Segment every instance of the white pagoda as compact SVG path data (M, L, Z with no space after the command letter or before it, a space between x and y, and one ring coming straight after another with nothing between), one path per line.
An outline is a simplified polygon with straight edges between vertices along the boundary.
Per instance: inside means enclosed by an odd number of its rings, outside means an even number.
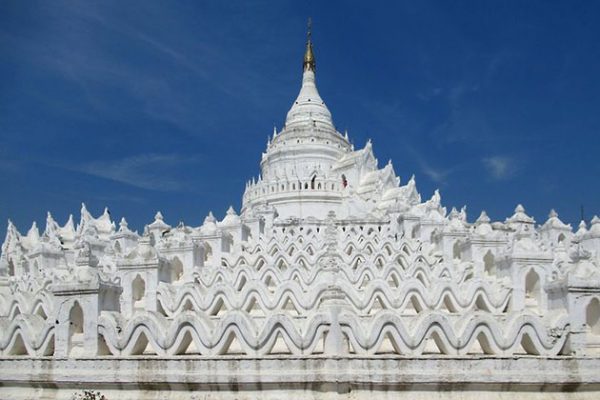
M288 398L348 397L426 398L434 390L439 398L500 398L504 389L519 393L518 398L536 398L539 389L574 398L600 398L600 218L594 217L589 226L583 221L575 233L553 210L540 227L520 204L506 221L492 222L483 211L475 221L469 221L465 208L446 210L437 191L423 202L413 175L403 186L390 163L380 168L370 143L356 151L346 135L338 132L316 86L316 63L309 35L304 56L302 85L281 130L275 130L260 161L260 175L247 182L239 215L231 206L221 221L210 212L201 226L169 225L159 211L141 235L130 230L124 217L117 226L107 211L94 218L83 204L78 225L72 217L61 227L49 213L42 233L35 224L24 235L9 221L0 259L0 398L69 398L87 388L100 392L108 398Z

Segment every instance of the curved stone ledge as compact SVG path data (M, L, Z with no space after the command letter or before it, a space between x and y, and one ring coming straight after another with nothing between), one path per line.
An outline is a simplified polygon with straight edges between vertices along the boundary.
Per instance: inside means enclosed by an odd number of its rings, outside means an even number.
M502 391L518 392L530 398L541 392L560 394L574 398L598 398L600 391L600 359L565 357L546 358L532 357L507 358L489 357L421 357L417 358L379 357L344 357L340 358L272 356L262 358L234 357L185 357L77 358L73 359L12 357L0 359L0 398L68 398L77 390L92 388L106 394L125 389L118 398L215 398L231 396L235 398L270 398L285 389L286 397L295 392L298 397L354 393L359 398L368 394L378 396L414 394L433 391L452 396L475 396L479 392L487 393L485 397L501 396ZM196 392L197 396L193 397L190 391Z

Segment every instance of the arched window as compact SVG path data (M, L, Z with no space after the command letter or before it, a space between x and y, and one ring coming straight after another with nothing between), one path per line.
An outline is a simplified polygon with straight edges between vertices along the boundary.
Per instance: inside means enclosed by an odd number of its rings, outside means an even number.
M418 237L420 233L419 226L417 225L415 225L412 230L411 232L411 236L412 238L416 238Z
M313 190L315 189L315 185L316 175L312 177L311 182L311 189Z
M211 258L213 253L212 254L212 249L210 245L207 244L209 243L204 243L205 247L204 257L204 261L206 262Z
M539 307L540 302L541 298L541 287L540 278L536 271L532 268L527 274L525 278L525 305L528 307L535 308Z
M461 252L459 243L458 241L454 243L453 248L453 259L459 259L460 261L461 256Z
M304 185L304 189L308 189L308 183L305 183Z
M145 294L145 282L143 278L138 274L132 283L132 301L134 309L145 308L143 302Z
M83 350L83 346L84 320L83 311L79 303L75 301L69 313L69 330L68 353L70 355L76 355L80 354Z
M347 187L348 183L346 176L343 173L341 177L342 179L342 187L345 188Z
M179 258L175 257L175 258L171 263L171 282L176 282L178 281L182 278L183 274L183 265Z
M586 323L588 326L589 332L594 335L600 335L600 302L597 298L593 298L590 302L586 308Z
M565 235L562 233L558 236L557 243L560 243L564 241L565 239Z
M496 267L494 257L491 251L488 251L483 258L484 266L484 271L486 275L492 276L496 275Z

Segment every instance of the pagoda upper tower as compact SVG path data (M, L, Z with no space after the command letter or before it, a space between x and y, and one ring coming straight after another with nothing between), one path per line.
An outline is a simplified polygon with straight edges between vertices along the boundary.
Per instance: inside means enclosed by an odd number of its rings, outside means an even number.
M275 130L262 156L259 180L249 184L244 195L243 210L260 205L274 206L281 217L313 217L324 218L329 210L334 210L341 200L341 192L344 188L342 177L331 173L337 162L346 154L352 152L352 146L346 137L336 130L330 112L318 91L316 84L316 60L309 26L303 62L302 84L298 95L287 114L284 126L280 131Z

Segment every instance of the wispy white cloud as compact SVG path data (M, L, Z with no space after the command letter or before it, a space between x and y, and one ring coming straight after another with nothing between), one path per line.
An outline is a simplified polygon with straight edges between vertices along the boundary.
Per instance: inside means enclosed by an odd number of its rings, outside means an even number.
M517 164L515 160L511 157L505 156L500 156L499 155L487 157L482 159L482 161L491 178L498 180L502 180L507 179L511 177L516 173L517 169Z
M144 154L116 160L104 161L96 161L70 168L77 171L144 189L160 191L177 191L184 190L186 186L185 182L173 176L172 170L187 164L192 164L198 161L196 160L171 154L164 155L158 154Z
M473 97L480 91L480 86L476 84L469 84L465 82L459 82L444 89L443 96L447 109L447 117L433 129L433 135L437 138L444 138L438 143L471 142L485 140L489 140L492 136L492 128L489 123L486 113L479 107L473 104Z
M110 101L113 97L107 96L107 92L118 93L120 97L129 101L130 110L144 113L149 119L168 123L189 134L195 135L203 131L197 128L202 120L197 102L186 89L179 73L164 74L164 70L194 74L195 79L224 91L209 74L210 69L203 60L212 60L216 50L197 39L193 43L193 51L184 52L174 45L155 38L113 16L108 16L106 11L93 5L80 4L71 6L61 4L56 7L65 7L60 21L69 21L68 29L55 29L41 39L20 34L0 32L0 45L13 49L19 62L77 86L81 100L75 107L70 103L61 110L69 113L70 118L92 114L97 117L121 119L124 111L121 102ZM116 33L122 38L124 48L146 49L145 53L169 66L161 69L153 64L139 65L134 58L125 56L105 45L106 40ZM53 96L48 107L59 108ZM82 103L91 107L93 113L78 106ZM44 10L51 16L58 10ZM206 57L195 56L198 52ZM184 49L190 49L179 43Z
M451 171L439 169L434 167L427 163L422 161L420 164L421 169L423 173L436 183L441 184L445 183L447 177Z
M458 167L448 168L442 168L435 166L424 157L416 150L410 146L406 147L413 156L419 166L420 170L428 177L434 182L438 184L445 184L447 177Z

